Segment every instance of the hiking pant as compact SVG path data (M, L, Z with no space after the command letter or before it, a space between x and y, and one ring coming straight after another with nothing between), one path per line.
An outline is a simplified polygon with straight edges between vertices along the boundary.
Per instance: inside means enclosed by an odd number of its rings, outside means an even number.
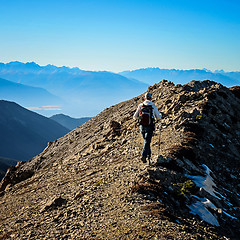
M151 141L153 134L154 130L154 126L152 125L148 126L144 126L140 125L140 131L144 139L144 145L142 153L142 157L149 158L151 157L151 149L150 147Z

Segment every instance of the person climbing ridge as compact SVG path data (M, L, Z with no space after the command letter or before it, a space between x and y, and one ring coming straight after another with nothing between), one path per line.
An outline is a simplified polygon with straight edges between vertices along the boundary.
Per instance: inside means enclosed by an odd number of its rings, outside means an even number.
M151 93L147 92L144 97L144 102L140 104L139 105L136 111L133 116L134 119L139 121L140 131L142 135L144 140L144 144L142 154L142 159L143 163L146 163L146 159L148 159L150 163L151 153L151 146L150 148L151 141L155 127L155 118L159 121L162 117L162 116L159 112L155 104L151 101L152 99Z

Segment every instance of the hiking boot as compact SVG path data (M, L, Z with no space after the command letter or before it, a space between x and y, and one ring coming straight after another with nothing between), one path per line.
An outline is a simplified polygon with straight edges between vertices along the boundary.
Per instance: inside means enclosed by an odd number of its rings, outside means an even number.
M146 157L144 156L142 156L142 159L141 159L143 163L146 163Z

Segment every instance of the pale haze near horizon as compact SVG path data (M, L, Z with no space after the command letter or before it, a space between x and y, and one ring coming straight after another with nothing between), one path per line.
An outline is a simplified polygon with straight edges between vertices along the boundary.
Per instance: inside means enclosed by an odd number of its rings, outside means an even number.
M72 0L43 0L39 1L15 0L2 0L0 10L0 26L1 30L0 47L0 61L5 63L13 61L29 62L33 61L41 65L52 64L58 66L78 67L84 70L92 70L96 71L103 70L115 72L150 67L186 69L206 68L211 70L240 71L240 47L239 43L240 35L240 1L200 1L174 0L162 1L144 0L140 1L134 0L123 1L95 0L82 1Z

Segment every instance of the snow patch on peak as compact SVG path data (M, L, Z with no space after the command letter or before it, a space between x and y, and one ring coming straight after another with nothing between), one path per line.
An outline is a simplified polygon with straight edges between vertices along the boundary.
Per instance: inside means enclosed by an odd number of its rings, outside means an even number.
M212 172L207 166L203 164L202 166L205 170L206 175L204 176L199 176L185 175L189 178L192 179L194 183L195 183L197 187L202 188L213 196L219 199L219 197L215 195L215 191L214 188L216 188L216 184L214 183L213 179L210 174Z
M195 196L198 200L190 205L188 205L186 206L190 209L190 213L195 214L193 215L198 215L201 219L210 224L216 226L220 226L219 223L216 218L207 208L217 209L216 208L216 207L209 199L205 198L200 198L196 196Z

